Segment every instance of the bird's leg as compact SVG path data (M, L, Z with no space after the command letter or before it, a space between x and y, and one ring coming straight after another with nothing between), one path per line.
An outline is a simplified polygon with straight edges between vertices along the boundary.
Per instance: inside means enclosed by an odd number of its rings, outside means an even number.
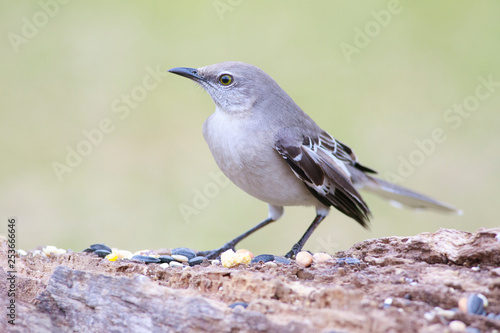
M223 245L223 246L214 250L205 251L201 251L196 254L199 256L203 256L209 259L214 259L218 257L221 253L229 249L233 249L240 241L244 239L251 234L262 228L270 223L276 220L269 217L244 233Z
M296 254L302 250L302 248L308 239L314 231L316 228L322 221L326 216L324 215L318 214L308 228L304 234L297 243L294 244L292 248L285 256L286 258L290 258L295 257Z

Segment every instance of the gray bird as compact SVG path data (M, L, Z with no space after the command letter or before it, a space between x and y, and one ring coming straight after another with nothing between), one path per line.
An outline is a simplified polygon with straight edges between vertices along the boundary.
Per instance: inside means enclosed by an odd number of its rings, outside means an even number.
M294 257L302 248L315 229L328 214L331 205L367 228L372 213L357 190L362 189L373 192L393 202L415 209L429 208L445 212L458 212L454 207L427 197L394 184L374 177L375 171L358 163L356 155L348 146L337 140L317 125L268 74L253 65L230 61L195 69L182 67L172 68L169 72L191 79L203 87L212 98L216 106L215 112L204 122L203 135L218 166L227 177L245 192L267 203L269 208L269 216L256 226L217 249L198 253L213 259L227 249L233 249L236 244L254 232L281 217L285 206L315 206L316 217L304 234L285 256L289 258Z

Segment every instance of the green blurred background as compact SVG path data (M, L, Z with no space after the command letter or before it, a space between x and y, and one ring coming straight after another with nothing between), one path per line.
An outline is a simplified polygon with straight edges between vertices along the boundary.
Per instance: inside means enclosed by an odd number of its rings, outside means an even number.
M335 137L353 147L361 162L385 175L387 171L397 175L402 159L422 157L414 140L430 139L434 129L441 128L447 137L404 178L404 185L464 209L464 216L402 211L367 193L366 198L374 215L370 232L334 210L304 247L312 251L324 250L331 253L368 238L431 232L443 227L474 231L481 227L498 227L500 175L500 87L497 83L467 117L454 115L454 121L443 118L455 104L473 103L476 90L482 77L500 83L500 3L496 1L419 1L394 3L383 1L209 1L193 3L176 1L39 1L4 1L0 4L1 52L0 146L2 159L0 166L0 234L6 234L8 216L18 217L18 247L28 250L43 244L79 250L97 241L128 250L185 246L202 250L214 248L267 217L267 206L230 184L217 185L210 175L219 171L201 135L202 122L215 110L209 95L190 81L164 72L176 66L199 67L232 59L254 64L270 74L314 120ZM313 208L290 207L283 218L240 244L256 253L283 254L297 241L314 217ZM82 131L96 129L104 118L114 126L81 162L58 179L52 163L66 164L67 148L76 149L86 139ZM124 114L124 96L133 93L139 101ZM203 201L197 191L208 191L210 197ZM341 49L349 44L353 53L347 56ZM187 210L189 217L181 215L181 208ZM367 29L371 37L359 34Z

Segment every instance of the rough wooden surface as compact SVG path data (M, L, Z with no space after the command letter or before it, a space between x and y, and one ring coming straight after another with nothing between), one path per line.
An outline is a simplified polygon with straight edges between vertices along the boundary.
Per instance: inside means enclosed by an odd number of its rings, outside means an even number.
M228 269L218 266L175 268L165 269L156 264L141 264L128 261L110 262L85 253L68 253L49 257L28 255L17 259L18 279L17 319L15 327L1 323L0 331L25 332L335 332L444 332L452 320L462 321L471 329L475 328L482 332L493 332L500 329L500 319L454 311L444 316L437 307L447 310L457 307L459 300L472 293L481 293L489 299L488 313L500 314L500 228L471 233L445 229L412 237L393 237L363 241L337 256L352 256L361 260L361 265L342 265L334 260L323 263L315 263L308 269L294 263L287 265L269 265L259 264ZM0 293L4 295L6 274L3 265L0 274ZM6 263L6 244L4 238L0 243L0 260ZM248 308L228 306L237 301L248 302Z

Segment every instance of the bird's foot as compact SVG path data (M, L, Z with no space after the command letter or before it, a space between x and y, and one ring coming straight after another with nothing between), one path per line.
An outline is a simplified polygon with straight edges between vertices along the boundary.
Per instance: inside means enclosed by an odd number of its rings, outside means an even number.
M303 246L298 243L295 243L292 248L284 257L290 259L294 258L301 250Z
M208 259L215 259L220 256L220 254L230 249L234 250L234 246L235 246L232 242L228 242L221 247L213 250L203 251L201 251L197 252L197 256L202 256L207 258Z

